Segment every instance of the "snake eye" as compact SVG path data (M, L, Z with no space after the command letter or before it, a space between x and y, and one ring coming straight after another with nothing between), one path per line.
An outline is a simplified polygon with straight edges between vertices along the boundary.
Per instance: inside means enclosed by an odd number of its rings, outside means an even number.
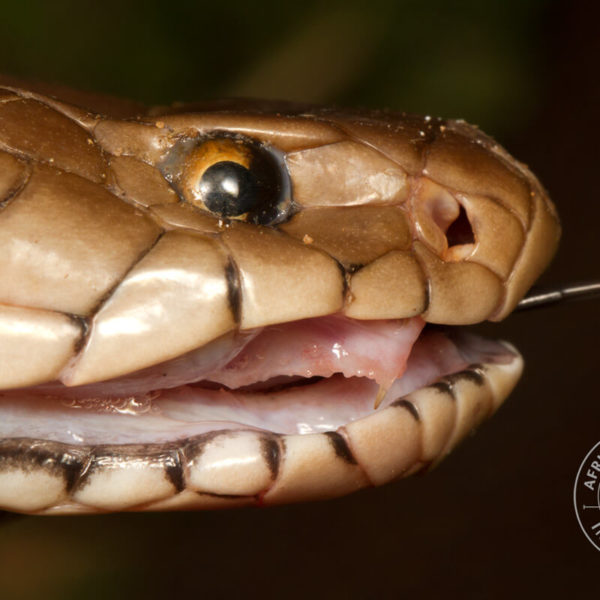
M249 169L238 163L231 161L221 161L209 167L203 174L200 180L199 189L205 205L211 212L219 214L225 217L238 216L247 213L253 209L258 198L256 182Z
M264 225L279 223L287 219L291 208L291 188L282 155L272 148L245 137L223 134L200 139L186 138L179 141L172 149L169 156L162 166L163 173L176 189L181 199L207 211L218 217L236 219Z

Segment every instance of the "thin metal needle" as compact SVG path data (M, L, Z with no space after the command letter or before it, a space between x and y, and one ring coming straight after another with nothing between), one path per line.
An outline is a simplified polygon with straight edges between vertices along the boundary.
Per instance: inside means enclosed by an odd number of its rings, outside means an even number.
M558 289L538 290L533 290L524 298L520 301L515 309L517 311L530 309L553 304L560 302L579 299L585 299L600 298L600 282L586 282L582 283L569 285Z

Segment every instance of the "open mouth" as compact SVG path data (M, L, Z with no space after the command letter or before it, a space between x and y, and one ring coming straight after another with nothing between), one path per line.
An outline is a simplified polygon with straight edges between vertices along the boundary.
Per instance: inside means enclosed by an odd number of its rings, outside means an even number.
M556 211L537 178L493 140L463 121L375 111L351 111L275 103L248 102L146 110L134 119L108 115L18 88L0 89L0 403L0 509L46 514L127 510L196 509L329 498L403 477L437 462L502 403L520 376L523 360L513 348L450 327L504 319L552 258L561 232Z
M30 512L48 512L178 508L260 503L265 504L337 496L367 485L379 484L418 470L442 458L463 436L495 410L516 383L523 361L513 348L502 342L489 341L459 329L429 326L419 317L400 320L360 321L335 315L275 325L221 338L202 348L165 363L105 382L69 387L59 382L1 392L0 404L0 498L3 507Z

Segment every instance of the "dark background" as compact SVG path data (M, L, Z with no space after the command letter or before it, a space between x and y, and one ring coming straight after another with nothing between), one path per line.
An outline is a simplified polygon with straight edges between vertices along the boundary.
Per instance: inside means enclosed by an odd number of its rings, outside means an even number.
M573 483L580 461L600 438L600 411L598 383L600 321L598 300L514 315L500 325L485 325L482 329L515 342L528 361L524 378L502 411L432 473L330 502L227 512L4 519L0 526L0 597L53 599L197 597L324 598L496 598L517 597L579 598L596 590L600 556L579 530L572 504ZM599 170L600 45L597 3L524 0L445 2L441 0L301 3L261 2L44 2L0 2L0 72L52 81L155 103L220 96L262 96L396 109L461 118L477 123L535 171L549 189L563 219L564 234L560 252L543 280L546 285L600 277L598 238L600 215Z

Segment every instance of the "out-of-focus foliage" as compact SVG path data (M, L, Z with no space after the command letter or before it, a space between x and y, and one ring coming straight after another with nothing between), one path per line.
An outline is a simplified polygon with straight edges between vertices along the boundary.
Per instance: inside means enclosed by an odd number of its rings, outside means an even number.
M380 107L466 118L500 135L526 120L537 100L539 87L537 58L543 0L523 0L447 2L443 0L387 0L284 3L271 0L212 2L115 1L69 0L58 1L32 0L23 3L0 1L0 72L22 75L157 103L222 96L274 97L315 102Z

